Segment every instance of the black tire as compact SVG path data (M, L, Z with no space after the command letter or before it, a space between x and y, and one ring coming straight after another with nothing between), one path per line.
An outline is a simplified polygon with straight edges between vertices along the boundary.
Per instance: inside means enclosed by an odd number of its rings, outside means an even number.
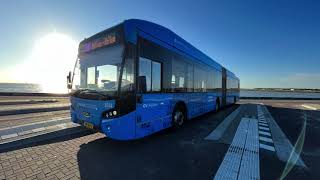
M236 101L236 97L234 97L234 102L233 102L235 105Z
M177 129L181 127L185 121L187 117L186 116L186 111L184 107L180 105L179 105L175 107L172 114L172 127L175 129Z

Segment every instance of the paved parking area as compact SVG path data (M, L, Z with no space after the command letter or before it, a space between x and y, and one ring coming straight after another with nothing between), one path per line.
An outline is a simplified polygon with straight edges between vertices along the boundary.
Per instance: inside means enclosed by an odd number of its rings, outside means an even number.
M103 135L97 133L97 134L90 135L82 137L74 138L75 139L62 138L58 140L50 141L34 146L29 147L6 152L0 154L0 159L1 163L0 168L0 179L80 179L80 173L78 164L77 155L81 145L104 137Z
M230 157L227 152L233 147L239 147L232 142L237 140L238 144L243 144L243 149L237 155L238 169L242 177L247 177L248 172L256 173L260 179L278 179L283 176L289 179L319 179L320 173L316 171L320 164L320 147L317 138L320 134L320 111L312 110L302 106L304 104L320 104L318 101L307 102L303 101L278 101L272 100L242 101L238 104L227 108L217 113L210 113L186 123L184 127L176 131L169 129L139 140L131 141L117 141L109 139L100 133L71 135L4 150L0 150L0 179L115 179L214 179L220 170L224 173L223 162ZM297 156L293 159L289 157L285 160L279 158L279 140L285 137L292 147L296 148ZM252 167L244 159L250 160L253 156L259 167ZM305 133L301 147L301 131ZM258 134L257 139L247 138L254 136L251 134ZM283 132L283 137L277 135L278 131ZM242 134L243 138L239 138L241 131L246 133ZM305 166L296 163L301 160ZM303 131L304 122L306 122L305 131ZM278 130L273 124L278 124ZM258 149L251 150L258 145Z

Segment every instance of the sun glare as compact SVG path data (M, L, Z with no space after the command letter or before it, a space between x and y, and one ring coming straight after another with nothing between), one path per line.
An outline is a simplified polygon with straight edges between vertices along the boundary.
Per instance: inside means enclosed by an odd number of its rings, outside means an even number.
M68 71L72 70L77 54L77 42L70 37L66 35L57 33L53 33L45 36L41 38L36 42L34 47L30 59L26 62L27 68L25 72L29 72L26 77L32 82L37 83L41 85L44 92L59 93L67 93L66 82L66 76Z

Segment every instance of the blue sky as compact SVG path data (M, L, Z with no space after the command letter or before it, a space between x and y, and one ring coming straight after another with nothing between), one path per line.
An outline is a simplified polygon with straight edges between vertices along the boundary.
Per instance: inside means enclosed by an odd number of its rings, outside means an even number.
M21 80L13 79L8 76L4 77L3 74L9 72L13 74L18 70L14 68L18 66L30 55L36 40L52 32L58 32L69 36L77 42L87 37L129 18L138 18L148 20L162 25L172 30L211 57L235 73L241 78L241 88L268 87L320 88L320 4L316 1L283 1L277 0L261 1L257 0L251 1L230 1L226 0L216 1L211 0L205 1L186 1L168 1L164 0L158 1L122 1L118 0L112 1L69 1L23 1L2 1L0 8L0 42L0 82L10 81L29 82L21 75Z

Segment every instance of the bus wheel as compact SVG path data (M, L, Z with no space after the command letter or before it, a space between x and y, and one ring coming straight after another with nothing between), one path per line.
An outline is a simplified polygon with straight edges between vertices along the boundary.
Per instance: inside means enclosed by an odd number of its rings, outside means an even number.
M186 118L185 113L185 111L183 107L181 106L177 106L174 110L172 116L172 124L173 128L178 128L182 126Z

